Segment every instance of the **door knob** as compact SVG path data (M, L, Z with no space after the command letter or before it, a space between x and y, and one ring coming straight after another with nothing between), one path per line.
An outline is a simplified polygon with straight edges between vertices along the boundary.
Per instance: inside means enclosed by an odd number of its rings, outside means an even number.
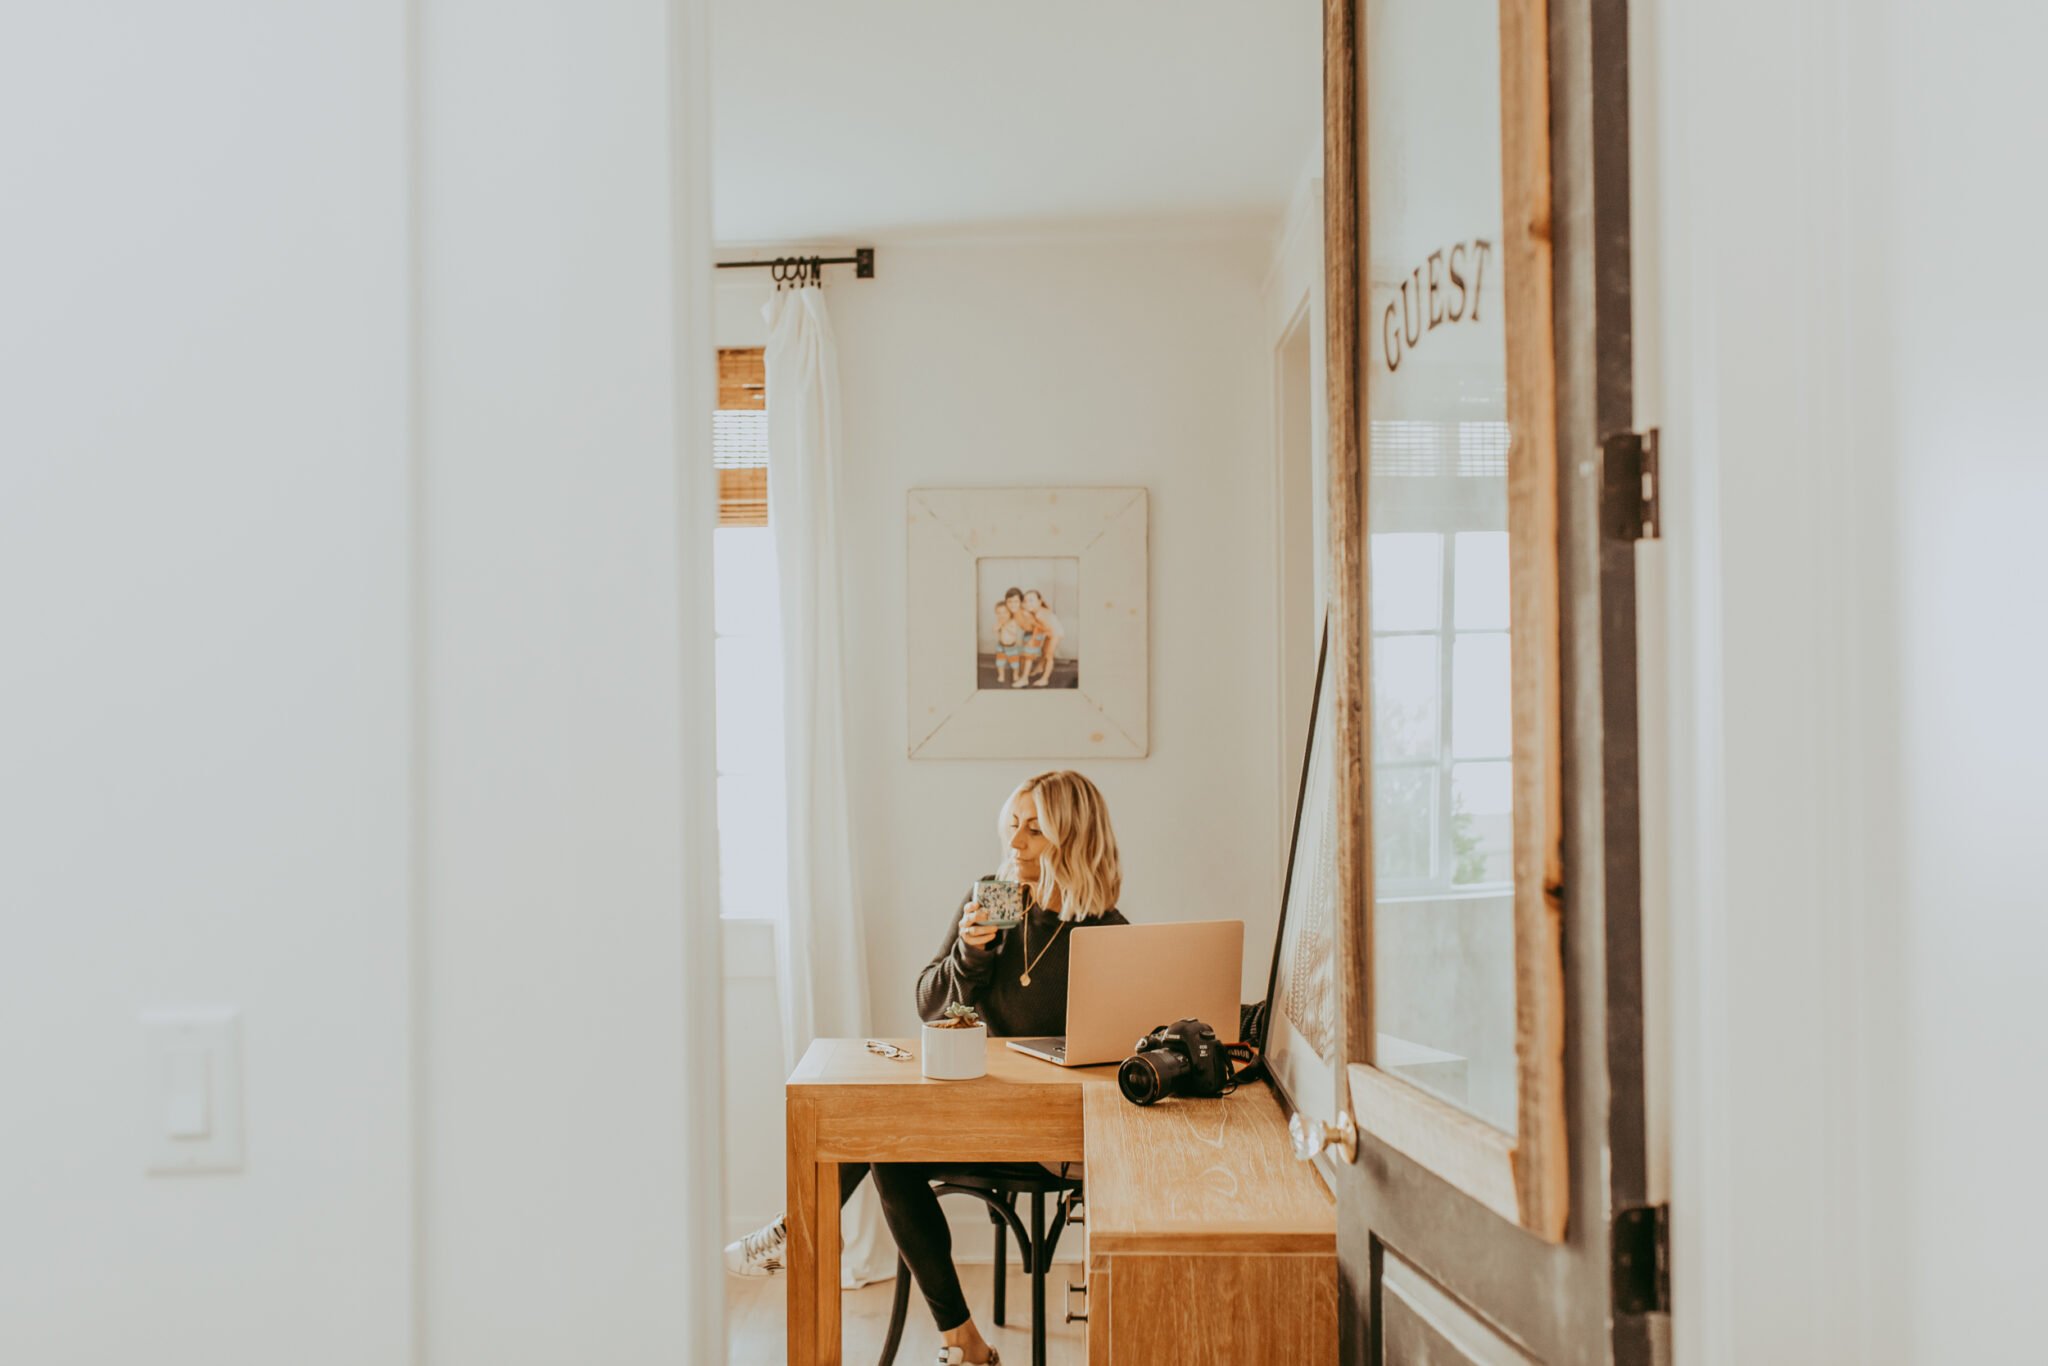
M1358 1142L1357 1128L1347 1110L1340 1110L1334 1122L1327 1122L1317 1119L1306 1120L1298 1113L1291 1114L1288 1126L1294 1154L1298 1160L1309 1161L1328 1150L1334 1150L1348 1164L1356 1161Z

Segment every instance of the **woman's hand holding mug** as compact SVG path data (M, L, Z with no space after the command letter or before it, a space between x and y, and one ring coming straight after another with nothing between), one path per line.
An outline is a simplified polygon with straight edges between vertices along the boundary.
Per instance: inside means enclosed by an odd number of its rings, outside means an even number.
M976 949L986 948L996 937L999 931L996 926L986 923L986 914L977 902L971 900L964 905L959 928L959 938L969 946Z

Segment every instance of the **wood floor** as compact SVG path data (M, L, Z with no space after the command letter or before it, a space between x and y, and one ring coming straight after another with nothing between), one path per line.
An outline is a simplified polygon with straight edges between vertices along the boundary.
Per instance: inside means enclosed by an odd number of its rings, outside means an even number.
M785 1275L765 1278L726 1278L730 1366L778 1366L785 1361ZM985 1263L960 1265L959 1272L965 1294L983 1334L1000 1353L1005 1366L1030 1366L1030 1280L1013 1265L1008 1280L1008 1326L997 1328L989 1320L993 1267ZM844 1360L850 1366L866 1366L877 1361L892 1302L893 1284L882 1283L842 1293ZM1063 1290L1066 1279L1081 1280L1079 1265L1055 1262L1047 1278L1048 1366L1086 1366L1086 1322L1063 1323ZM922 1298L913 1291L907 1324L896 1360L899 1366L932 1366L940 1340Z

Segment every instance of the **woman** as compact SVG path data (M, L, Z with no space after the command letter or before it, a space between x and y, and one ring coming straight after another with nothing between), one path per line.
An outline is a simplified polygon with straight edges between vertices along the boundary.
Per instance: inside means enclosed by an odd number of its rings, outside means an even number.
M1032 590L1025 596L1025 610L1034 617L1037 631L1042 639L1042 670L1035 686L1045 687L1049 685L1055 666L1055 653L1063 638L1063 626L1039 590Z
M1070 927L1077 923L1128 924L1115 907L1121 890L1120 858L1105 803L1098 789L1078 772L1056 771L1033 776L1011 794L998 821L1004 850L999 876L1026 885L1027 915L1017 927L999 931L971 899L951 916L940 952L920 973L915 992L919 1015L929 1022L943 1017L946 1006L957 1001L977 1007L993 1036L1057 1035L1065 1031ZM931 1183L939 1164L844 1164L841 1169L842 1205L870 1169L875 1177L886 1220L942 1335L941 1366L998 1360L972 1320L950 1257L950 1232ZM728 1267L738 1274L769 1274L779 1269L785 1228L781 1220L727 1248ZM978 1171L1042 1170L1030 1164L946 1164L944 1171Z
M1026 687L1033 669L1037 666L1042 655L1046 637L1037 618L1027 606L1026 595L1020 588L1012 587L1006 591L1004 601L1011 613L1011 620L1019 631L1020 639L1013 656L1012 688Z

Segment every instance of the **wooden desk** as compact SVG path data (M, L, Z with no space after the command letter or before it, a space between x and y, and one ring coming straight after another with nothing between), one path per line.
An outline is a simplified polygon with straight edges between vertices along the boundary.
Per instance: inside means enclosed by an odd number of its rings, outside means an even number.
M844 1161L1086 1161L1089 1358L1097 1366L1163 1361L1228 1364L1257 1360L1335 1361L1337 1296L1334 1205L1312 1166L1292 1160L1283 1116L1269 1089L1256 1083L1220 1100L1168 1100L1149 1108L1130 1105L1117 1090L1114 1067L1061 1069L989 1041L989 1075L970 1081L926 1081L917 1062L892 1061L867 1051L861 1039L815 1041L787 1082L788 1360L794 1364L840 1362L838 1166Z

